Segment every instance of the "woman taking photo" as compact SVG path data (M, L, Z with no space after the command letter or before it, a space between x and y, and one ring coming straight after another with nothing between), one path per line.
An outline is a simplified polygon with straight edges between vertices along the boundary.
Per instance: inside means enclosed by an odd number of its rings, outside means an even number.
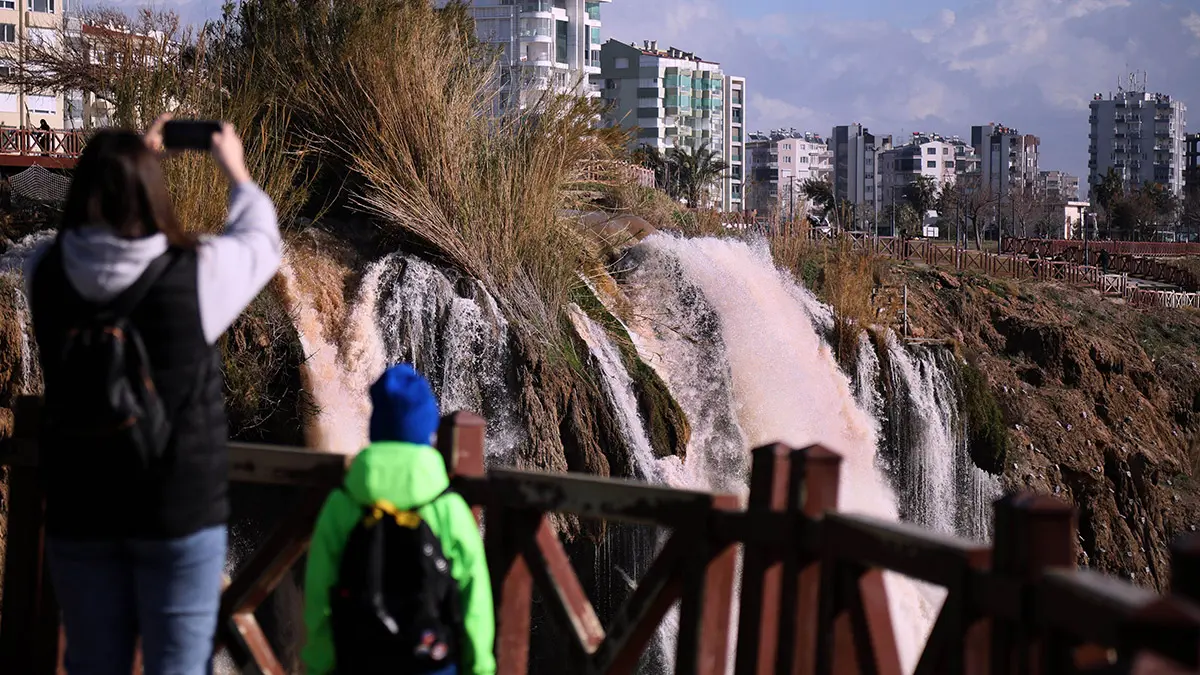
M25 276L46 389L39 459L46 491L47 548L52 582L60 604L67 642L65 664L70 675L130 674L139 635L146 675L204 675L210 671L227 537L227 432L217 340L274 275L281 261L281 242L274 205L249 177L240 140L228 123L212 136L211 155L229 180L231 193L226 227L218 237L195 238L178 223L160 166L164 117L144 135L121 131L100 131L89 141L77 163L58 236L28 259Z

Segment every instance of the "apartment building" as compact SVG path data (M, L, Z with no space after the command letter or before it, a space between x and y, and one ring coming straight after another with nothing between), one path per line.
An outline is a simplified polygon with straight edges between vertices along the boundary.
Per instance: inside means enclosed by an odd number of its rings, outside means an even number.
M1037 193L1054 202L1077 202L1079 198L1080 178L1061 171L1040 171L1036 185Z
M805 182L811 179L833 181L833 153L826 139L815 133L781 129L765 133L752 133L746 144L748 163L747 207L765 216L777 215L784 220L812 211L813 205L806 200L802 189Z
M856 212L864 215L868 211L875 213L881 208L883 193L880 185L881 175L880 153L892 149L892 137L872 135L868 129L860 124L856 124L834 127L830 139L834 165L833 178L834 197L840 201L848 201L856 206Z
M605 114L605 124L623 127L633 134L632 145L660 149L678 148L692 152L704 146L732 165L717 188L714 202L726 210L732 210L743 194L734 190L744 182L743 160L732 157L744 157L745 79L723 74L720 64L674 47L660 49L656 41L646 41L640 46L609 39L601 49L602 96L608 105Z
M57 45L66 24L63 17L66 9L64 0L0 0L0 69L12 69L18 66L28 42L45 45ZM65 100L63 94L50 91L24 90L19 87L0 87L0 125L7 127L38 127L43 119L53 129L64 129Z
M500 90L498 104L500 108L527 107L546 91L597 97L600 71L601 26L600 6L613 0L471 0L469 4L479 39L500 49Z
M1140 85L1131 76L1129 88L1107 96L1096 94L1090 104L1089 186L1096 187L1112 168L1123 178L1127 187L1138 187L1149 181L1160 184L1177 196L1182 195L1184 180L1186 123L1187 105L1167 94L1146 92L1144 80Z
M1040 139L1032 135L1022 135L1018 130L994 123L972 127L972 139L971 144L980 160L980 169L983 185L988 186L995 194L1006 194L1011 190L1023 191L1034 188L1039 174Z
M979 171L980 161L973 148L957 136L947 137L932 133L915 132L907 144L879 152L880 188L880 207L885 208L901 202L905 198L904 189L923 176L935 181L939 187L954 184L961 176L973 174Z
M745 210L744 194L746 173L745 169L746 139L745 126L746 78L737 76L726 76L724 83L724 117L726 124L724 158L730 165L722 192L724 211L739 212Z

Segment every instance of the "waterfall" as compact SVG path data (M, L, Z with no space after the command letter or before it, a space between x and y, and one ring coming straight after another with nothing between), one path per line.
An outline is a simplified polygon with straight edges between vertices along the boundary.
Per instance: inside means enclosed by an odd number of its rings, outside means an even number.
M940 346L904 345L889 330L884 339L888 365L888 387L892 393L886 416L887 432L883 451L890 461L892 474L899 493L901 514L907 519L938 531L984 540L990 538L991 504L1001 493L998 479L975 466L970 457L967 420L961 409L957 356L950 350Z
M641 318L631 324L636 345L650 364L658 369L700 433L693 435L701 466L694 467L691 447L683 474L713 489L746 489L746 448L778 440L798 448L819 442L843 455L839 509L895 520L899 517L896 497L876 462L877 424L856 399L849 379L841 372L828 344L818 334L829 312L789 275L776 269L766 245L711 238L688 240L660 234L650 237L628 253L633 268L619 279ZM914 667L935 615L937 599L909 579L889 574L886 578L901 658L907 670Z
M25 262L38 246L54 237L55 232L38 232L23 238L0 256L0 274L10 278L13 296L12 303L17 310L20 327L19 365L20 371L17 389L11 393L15 395L37 395L41 393L41 374L32 339L32 316L24 288L23 269Z
M623 363L620 353L603 327L590 318L577 305L571 304L568 309L568 314L578 334L589 348L590 355L601 377L602 385L622 435L629 443L639 473L638 478L650 483L663 483L662 475L638 407L633 381Z

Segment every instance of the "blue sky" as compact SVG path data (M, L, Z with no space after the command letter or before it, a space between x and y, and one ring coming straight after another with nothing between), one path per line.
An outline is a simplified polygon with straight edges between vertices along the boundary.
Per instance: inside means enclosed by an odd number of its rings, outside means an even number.
M1042 168L1068 170L1086 180L1088 102L1094 93L1112 91L1122 73L1148 71L1150 90L1168 93L1192 105L1200 121L1200 0L616 0L602 6L603 35L627 41L658 40L661 46L676 46L722 63L726 71L748 77L748 123L755 129L791 127L828 134L834 125L861 121L877 134L907 135L919 130L968 137L971 125L999 122L1042 137ZM177 9L189 21L217 17L221 0L155 0L154 6ZM138 5L137 0L114 0L121 6Z
M999 122L1042 137L1042 168L1067 170L1087 180L1088 102L1094 93L1113 91L1122 72L1148 71L1150 90L1166 92L1192 105L1194 115L1200 116L1200 2L1183 0L693 0L616 0L603 6L604 35L626 41L651 39L721 62L726 71L748 77L748 123L754 129L793 127L828 134L834 125L861 121L875 133L900 135L919 130L968 137L971 125Z

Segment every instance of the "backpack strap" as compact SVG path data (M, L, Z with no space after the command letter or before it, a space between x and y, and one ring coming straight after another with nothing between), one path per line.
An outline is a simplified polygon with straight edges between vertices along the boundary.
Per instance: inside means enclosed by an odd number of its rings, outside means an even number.
M159 280L176 257L176 250L169 249L163 254L151 261L142 274L133 284L122 292L105 306L101 314L114 318L125 318L135 310L137 306L147 295L155 283Z
M449 486L429 500L424 503L415 505L402 511L415 512L421 508L433 504L447 494L455 491L452 486ZM356 502L355 498L345 488L344 484L336 489L341 492L352 502ZM360 505L364 511L374 511L375 505Z

